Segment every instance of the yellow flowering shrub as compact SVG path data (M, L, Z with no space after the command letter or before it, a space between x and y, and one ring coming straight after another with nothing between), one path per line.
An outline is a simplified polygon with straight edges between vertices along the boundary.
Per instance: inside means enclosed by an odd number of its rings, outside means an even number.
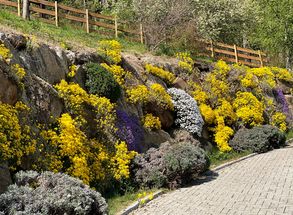
M150 93L153 100L161 107L166 110L173 110L174 108L174 107L171 96L167 93L165 89L162 85L155 83L156 84L152 84L150 88Z
M248 71L247 71L245 75L241 80L241 82L240 80L242 86L246 88L254 88L258 86L258 80L254 75L252 72Z
M44 152L40 151L43 155L39 162L43 164L45 169L56 172L63 171L70 175L81 179L84 183L88 184L95 181L109 180L108 176L110 176L117 180L129 177L129 167L131 159L133 159L136 153L132 151L128 151L127 146L125 142L118 142L113 146L109 143L101 143L94 139L89 139L81 129L81 124L75 120L67 113L65 113L58 119L56 128L46 131L42 131L42 136L48 143L49 150Z
M105 68L108 71L113 74L114 77L117 83L122 87L124 87L125 82L125 78L128 74L121 66L115 65L108 65L104 63L102 63L101 66Z
M238 92L236 98L233 103L233 106L236 112L237 117L242 121L245 125L254 126L262 124L264 120L263 118L264 106L252 93L248 92Z
M193 67L194 63L193 59L191 58L189 53L184 52L180 52L176 54L177 59L179 60L178 65L181 68L188 71L188 72L192 72Z
M107 57L111 61L116 64L120 63L121 61L121 53L122 47L121 45L118 41L114 40L101 40L98 45L98 52L103 55Z
M131 161L137 154L136 152L132 151L128 151L127 146L127 144L123 141L119 142L118 141L115 145L116 153L111 159L111 163L113 164L112 170L114 174L114 178L117 180L119 180L122 178L129 178L130 174L129 167Z
M104 97L99 97L95 95L89 94L77 84L73 83L67 83L64 79L60 83L55 86L58 92L60 97L64 99L66 107L67 107L74 113L78 115L77 119L78 118L81 122L85 122L83 117L84 111L84 105L88 105L91 106L96 114L96 120L98 128L104 128L106 127L110 129L114 129L115 115L115 105L108 99Z
M165 71L164 69L154 66L150 64L147 64L146 63L145 68L147 72L152 74L162 79L168 83L168 84L172 84L176 78L176 76L172 73L168 71Z
M215 112L213 110L209 105L205 104L201 104L199 107L201 113L203 117L205 122L208 124L213 124L215 122L216 116Z
M189 82L190 87L192 88L192 92L191 93L194 99L200 104L205 104L209 97L208 96L208 95L199 84L193 82Z
M148 102L150 98L150 93L148 89L145 85L139 85L135 87L126 91L128 97L128 101L133 104L141 103L143 104Z
M272 116L271 125L278 127L281 131L285 132L287 130L286 121L286 115L280 112L277 112Z
M234 111L232 104L228 101L224 99L221 99L218 101L220 105L214 110L216 114L222 117L223 117L224 121L230 125L234 123L237 119L237 116L235 112Z
M275 77L274 73L272 72L271 68L267 67L262 67L260 68L251 68L247 70L247 73L251 73L257 77L260 80L264 83L268 84L271 88L274 88L276 86Z
M18 64L14 64L12 67L13 70L18 78L21 80L25 77L26 73L24 69L25 68L23 68Z
M225 76L230 72L231 68L225 61L221 60L220 60L215 64L214 68L215 70L214 72L222 76Z
M69 66L69 73L67 75L68 77L73 78L76 74L77 70L77 66L75 64L71 64L73 65Z
M231 137L234 133L233 129L227 126L218 126L216 127L215 138L215 142L216 142L218 147L221 152L228 152L232 150L232 148L228 145L228 141L229 141Z
M8 62L9 62L10 58L12 58L12 54L11 54L9 49L4 46L4 44L0 44L0 59L5 61Z
M275 67L270 68L272 69L272 71L277 79L286 81L291 82L293 81L293 76L292 72L290 72L286 69Z
M20 165L23 157L30 154L35 153L36 141L31 139L30 130L30 126L21 126L19 120L21 111L27 111L28 107L19 101L15 106L5 104L0 102L0 160L10 161L10 163L14 163L13 168L18 165Z
M206 80L210 85L211 86L210 90L211 96L209 97L214 97L218 98L218 99L227 97L229 92L229 84L226 80L222 80L218 78L216 73L211 73L207 76Z
M159 117L154 116L151 114L146 114L143 119L143 126L148 129L155 130L161 129L161 122L159 118Z

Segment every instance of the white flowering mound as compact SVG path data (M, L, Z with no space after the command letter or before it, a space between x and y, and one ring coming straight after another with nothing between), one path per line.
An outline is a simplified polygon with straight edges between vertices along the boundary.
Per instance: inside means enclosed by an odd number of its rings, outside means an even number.
M175 88L171 88L167 90L170 95L171 95L177 117L175 120L175 124L180 127L190 132L191 133L196 134L201 137L202 128L204 124L204 122L199 109L197 105L197 102L188 94L183 90Z

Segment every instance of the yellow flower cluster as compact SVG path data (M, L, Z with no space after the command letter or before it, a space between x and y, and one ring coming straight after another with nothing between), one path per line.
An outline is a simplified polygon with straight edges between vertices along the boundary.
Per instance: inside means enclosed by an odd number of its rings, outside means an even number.
M114 178L117 180L119 180L123 178L129 178L130 174L129 167L131 161L137 154L136 152L132 151L128 151L127 146L127 144L123 141L119 142L118 141L115 145L116 153L111 159L111 163L113 164L113 168L112 169L114 174Z
M120 43L118 41L114 40L101 40L99 43L98 52L101 54L106 56L107 57L116 64L121 62L121 52L122 48Z
M281 131L285 132L287 130L286 121L286 115L280 112L276 112L272 117L271 125L278 127Z
M143 126L148 129L155 130L161 129L161 122L159 118L159 117L154 116L151 114L146 114L143 119Z
M231 68L225 61L221 60L219 60L215 65L215 70L214 72L222 76L226 76L231 70Z
M10 163L14 163L13 167L21 164L21 159L22 161L23 156L31 154L35 152L35 148L36 144L35 140L32 140L30 136L30 128L27 126L21 126L19 120L19 112L28 110L27 106L20 102L16 103L16 105L12 106L8 104L0 103L0 160L12 161Z
M228 96L229 88L230 88L228 82L223 78L222 80L218 78L216 73L211 73L207 76L206 81L210 84L211 88L211 93L210 97L218 98L218 99L227 97ZM221 71L223 71L222 69Z
M286 81L291 82L293 81L293 76L292 72L290 72L286 69L276 67L272 67L271 69L277 79Z
M237 116L245 125L254 126L262 124L264 120L263 115L264 109L264 105L250 92L238 92L236 98L233 103L233 106L236 111Z
M224 99L221 99L217 102L220 104L215 110L216 115L223 117L225 123L229 124L230 125L234 123L237 119L237 116L235 112L234 111L232 104L228 101Z
M147 72L152 74L162 79L168 83L168 84L172 84L176 78L176 76L172 73L168 71L165 71L164 69L154 66L150 64L147 64L146 63L145 68Z
M200 111L203 117L205 122L208 124L213 124L215 122L216 116L215 112L213 110L209 105L205 104L202 104L200 106L199 105Z
M93 139L88 139L85 133L80 129L81 125L78 121L74 120L68 113L64 113L57 121L58 126L54 129L42 132L43 137L50 145L50 150L46 151L44 157L46 158L39 162L45 162L48 170L56 172L64 171L70 175L79 178L86 184L98 180L104 180L106 177L111 175L114 179L118 180L129 177L129 167L131 159L135 158L136 152L128 152L126 142L116 143L114 152L108 144L102 144Z
M184 52L180 52L176 54L176 57L179 59L178 66L183 69L189 71L187 72L192 72L193 67L194 63L193 59L191 58L189 53Z
M59 83L55 87L58 91L60 97L64 99L66 106L72 110L79 117L81 122L84 122L83 113L83 108L85 104L90 105L94 110L96 114L96 119L99 128L104 128L106 127L110 129L114 129L114 123L116 118L115 115L115 105L108 99L104 97L99 97L95 95L91 95L89 94L77 84L73 83L67 83L64 79Z
M73 65L69 66L69 73L67 75L68 77L73 78L76 74L77 70L77 66L75 64L71 64Z
M128 89L126 92L128 96L128 101L133 104L141 103L143 104L148 102L150 97L150 93L148 89L145 85L139 85L131 89Z
M228 142L230 138L234 133L233 129L227 126L225 126L223 117L219 116L218 115L217 120L218 124L216 128L215 129L215 142L216 142L218 147L221 152L227 152L231 151L231 147L228 144Z
M155 101L159 106L166 110L173 110L174 108L174 107L171 96L167 93L165 89L162 85L155 83L156 84L152 84L150 88L151 88L150 93L151 91L151 99Z
M271 69L272 68L266 67L262 67L260 68L251 68L247 70L247 73L250 73L256 76L260 81L269 85L269 87L274 88L276 85L275 76Z
M21 80L25 77L26 73L24 69L25 68L23 68L18 64L14 64L12 67L12 68L15 72L16 76Z
M193 96L196 101L200 104L206 103L206 102L208 99L209 98L208 95L199 84L193 82L189 82L189 84L193 90L192 93Z
M128 74L121 66L115 65L107 65L106 63L102 63L101 66L103 67L108 71L113 74L114 77L117 83L122 87L124 87L125 82L125 78Z
M7 63L10 59L11 57L12 59L12 54L11 54L9 49L4 46L4 44L0 44L0 59L6 61Z

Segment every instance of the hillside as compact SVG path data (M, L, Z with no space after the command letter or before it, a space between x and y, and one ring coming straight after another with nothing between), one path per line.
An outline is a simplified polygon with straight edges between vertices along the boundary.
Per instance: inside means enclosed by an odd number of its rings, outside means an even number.
M57 28L35 21L27 22L1 11L0 16L0 151L1 158L0 192L5 192L9 184L16 183L18 186L10 187L7 196L0 196L0 212L14 207L14 202L11 193L17 193L23 188L26 196L20 201L22 205L28 204L26 212L57 207L40 203L35 192L51 201L46 191L40 192L36 187L49 190L58 187L55 198L65 198L68 193L73 196L80 205L93 201L86 213L84 208L80 209L85 214L91 214L94 209L97 214L107 214L106 204L100 193L104 196L145 188L163 187L176 188L187 184L208 168L209 160L207 154L215 149L220 155L232 153L263 152L282 146L285 140L284 133L292 128L292 92L293 74L288 70L275 67L251 68L240 65L229 65L223 61L211 62L194 59L186 52L177 53L177 58L153 55L146 52L146 48L140 44L113 40L75 30L70 27ZM71 199L65 199L67 209L57 210L56 214L72 210L76 205L70 205ZM99 192L95 192L81 184L81 181ZM27 201L28 196L36 196L34 201ZM37 172L15 173L22 171L32 170ZM66 174L39 173L45 171ZM82 180L77 182L66 175ZM84 201L89 195L92 200ZM61 189L67 190L64 196ZM11 180L16 175L17 180Z

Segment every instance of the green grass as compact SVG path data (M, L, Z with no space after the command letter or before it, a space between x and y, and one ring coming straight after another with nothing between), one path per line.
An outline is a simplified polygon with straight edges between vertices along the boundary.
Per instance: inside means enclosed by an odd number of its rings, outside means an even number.
M113 37L105 36L94 32L87 34L84 29L73 25L63 24L58 28L51 24L48 24L36 19L29 21L23 19L11 13L6 9L0 9L0 28L6 29L12 29L24 34L33 35L37 38L43 41L47 41L58 45L62 42L67 44L75 50L80 50L80 48L88 47L96 49L98 41L104 39L113 39ZM142 44L135 42L131 42L121 38L117 40L123 45L123 51L138 53L142 53L146 52L146 47Z
M248 155L252 153L253 152L247 151L239 153L234 151L231 151L227 153L223 153L221 152L216 148L214 148L208 155L208 156L210 160L210 168L214 168L220 165L231 161L236 160L240 158Z
M112 215L118 214L118 213L124 209L125 209L133 203L137 201L138 199L138 195L144 193L145 191L147 196L148 195L157 191L158 191L157 189L154 189L150 190L141 190L134 192L130 192L123 195L117 195L107 199L107 201L109 208L109 214Z
M293 138L293 129L291 129L287 132L286 132L285 136L286 134L286 139L288 140L292 138Z

